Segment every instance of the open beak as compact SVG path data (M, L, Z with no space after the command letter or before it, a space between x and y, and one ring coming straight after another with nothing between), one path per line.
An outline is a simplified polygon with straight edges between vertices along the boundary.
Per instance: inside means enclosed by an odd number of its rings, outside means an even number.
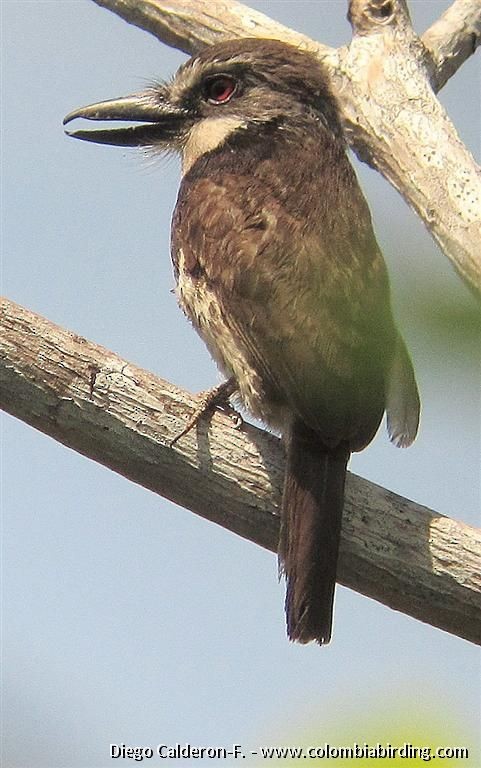
M95 130L66 131L67 135L79 139L97 143L132 147L174 142L182 132L182 126L186 121L188 114L186 110L171 103L157 89L142 93L85 106L71 112L63 120L64 125L78 118L103 121L129 121L143 123L142 125Z

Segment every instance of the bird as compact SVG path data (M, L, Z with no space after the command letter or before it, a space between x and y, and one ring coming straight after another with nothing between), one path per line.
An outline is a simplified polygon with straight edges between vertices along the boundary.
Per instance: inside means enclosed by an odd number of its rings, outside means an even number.
M235 393L245 410L281 436L286 454L278 556L280 569L286 580L285 609L288 639L303 644L313 641L322 646L330 641L347 466L351 454L366 448L377 432L385 412L390 441L401 448L412 444L418 429L420 401L410 356L393 318L387 269L374 232L370 212L349 159L338 106L325 65L309 50L274 39L239 38L208 45L187 60L170 80L158 81L139 93L86 106L69 113L63 123L78 119L131 122L135 125L66 131L71 137L99 143L178 153L181 158L182 176L171 226L171 251L178 301L227 381L225 393Z

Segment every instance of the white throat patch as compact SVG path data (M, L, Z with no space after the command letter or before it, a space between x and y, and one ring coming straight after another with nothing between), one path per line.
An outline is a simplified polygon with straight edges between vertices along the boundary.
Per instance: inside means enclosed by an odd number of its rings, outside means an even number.
M182 171L184 175L188 172L198 158L204 154L217 148L237 129L245 126L245 121L239 118L231 117L215 117L202 120L190 130L189 136L183 148L182 157Z

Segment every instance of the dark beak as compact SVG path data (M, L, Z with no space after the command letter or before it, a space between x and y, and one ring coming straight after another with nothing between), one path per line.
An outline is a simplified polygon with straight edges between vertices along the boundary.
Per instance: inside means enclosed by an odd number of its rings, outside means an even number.
M172 104L161 91L152 89L146 92L86 106L73 111L62 120L64 125L77 118L92 120L110 120L140 122L142 125L109 129L66 131L67 135L83 140L97 143L131 147L151 145L162 143L171 144L182 135L182 128L188 117L188 112L184 109Z

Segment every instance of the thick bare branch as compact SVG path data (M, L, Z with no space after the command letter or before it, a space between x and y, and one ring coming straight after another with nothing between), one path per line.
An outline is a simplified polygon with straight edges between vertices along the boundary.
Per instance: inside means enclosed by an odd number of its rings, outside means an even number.
M272 551L276 551L279 525L278 511L283 473L283 455L278 439L249 425L236 430L227 416L217 412L209 423L204 421L173 448L169 444L191 415L195 405L194 398L106 350L6 300L2 300L0 318L0 407L73 449L101 463L133 481ZM351 474L348 479L338 580L343 584L400 611L481 645L481 531L436 513Z
M469 285L481 294L481 171L458 136L455 128L432 90L426 67L426 50L413 31L404 0L351 0L351 17L354 34L351 44L325 59L331 66L332 79L342 112L346 132L357 154L386 177L420 216L437 242ZM388 9L391 15L376 16L372 9L378 6Z
M431 82L436 91L440 90L445 83L452 77L459 68L474 52L481 43L481 3L477 0L454 0L453 4L445 12L422 36L422 40L432 59L430 68L432 73Z
M194 53L203 47L228 38L242 37L258 37L279 39L292 44L306 47L321 54L330 50L327 46L323 46L256 11L234 0L94 0L95 3L112 11L128 22L137 26L152 34L166 44L189 53Z

